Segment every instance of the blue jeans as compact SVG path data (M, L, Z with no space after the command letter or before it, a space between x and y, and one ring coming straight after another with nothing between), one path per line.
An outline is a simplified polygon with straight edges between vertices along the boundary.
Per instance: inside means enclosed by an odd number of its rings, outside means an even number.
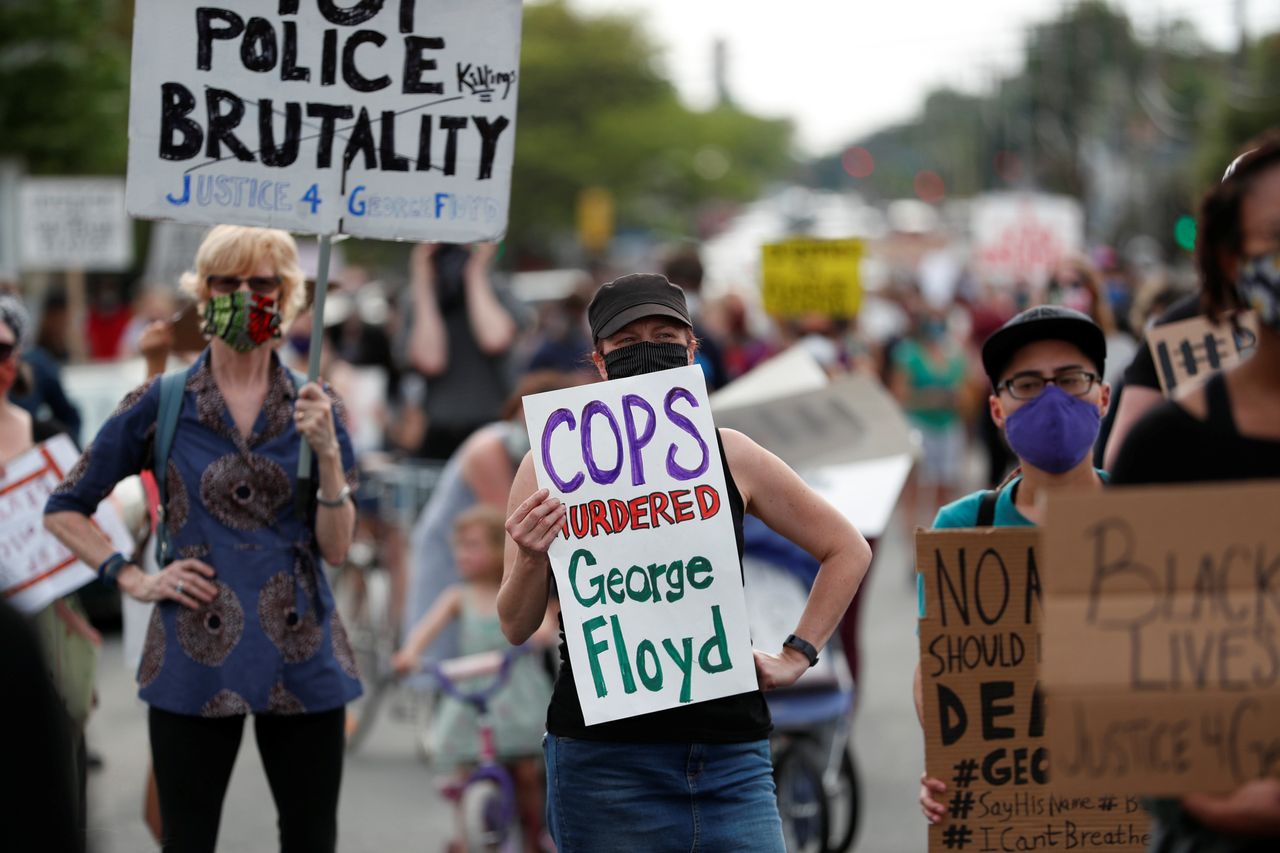
M644 744L589 741L548 735L544 739L547 779L547 823L560 853L677 853L720 853L724 851L750 851L754 853L785 853L767 740L730 744Z

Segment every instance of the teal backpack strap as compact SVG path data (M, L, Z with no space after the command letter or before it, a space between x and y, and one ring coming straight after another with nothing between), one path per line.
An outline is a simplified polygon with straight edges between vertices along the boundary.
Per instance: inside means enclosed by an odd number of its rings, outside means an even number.
M168 461L182 405L185 388L190 368L185 368L165 373L160 379L160 396L154 443L153 472L159 497L158 520L156 531L156 556L158 565L164 567L170 560L169 536L165 515L167 500L166 482Z

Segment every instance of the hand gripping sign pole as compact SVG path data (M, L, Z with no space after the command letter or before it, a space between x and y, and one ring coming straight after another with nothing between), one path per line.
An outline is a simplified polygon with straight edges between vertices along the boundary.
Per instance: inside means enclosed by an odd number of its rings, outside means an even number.
M319 258L312 307L312 320L309 349L307 382L316 381L319 375L322 342L325 326L323 321L328 284L332 236L325 234L319 236ZM310 445L304 440L300 447L298 465L298 489L295 496L297 511L302 518L309 518L315 493L312 475L312 454Z

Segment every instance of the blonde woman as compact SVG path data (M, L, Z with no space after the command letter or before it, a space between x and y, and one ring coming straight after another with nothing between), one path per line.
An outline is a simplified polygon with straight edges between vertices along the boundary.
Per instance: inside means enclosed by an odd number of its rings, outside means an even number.
M154 441L162 384L153 379L126 396L46 505L45 525L103 578L138 600L156 602L137 676L141 697L149 706L149 730L162 819L164 852L214 850L221 807L247 715L254 715L258 746L279 814L280 847L284 850L333 851L343 752L344 704L361 694L358 675L319 560L343 561L351 539L356 513L349 494L355 481L354 456L334 398L314 382L296 386L271 345L305 302L304 283L294 240L282 230L220 225L209 231L183 284L200 301L211 343L187 372L171 451L165 464L166 498L162 523L169 538L171 558L158 574L148 575L110 545L88 520L100 500L124 477L155 467ZM301 516L295 498L298 455L304 439L312 448L318 487L312 511Z

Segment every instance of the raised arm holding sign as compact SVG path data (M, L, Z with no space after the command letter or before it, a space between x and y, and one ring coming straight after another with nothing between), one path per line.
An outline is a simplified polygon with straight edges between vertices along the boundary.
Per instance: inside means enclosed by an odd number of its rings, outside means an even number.
M812 664L804 646L823 647L864 576L871 554L862 536L782 462L738 432L714 429L701 372L691 365L696 346L682 292L659 275L631 275L602 286L588 309L596 345L594 360L606 383L525 398L532 450L519 469L511 494L506 569L498 604L505 632L513 643L525 640L541 620L553 576L562 606L562 667L548 713L549 812L557 842L572 836L584 848L670 849L693 844L691 808L697 810L701 841L711 849L783 850L781 829L770 779L768 710L760 691L792 683ZM748 510L820 559L822 567L790 645L770 651L752 649L745 622L741 561L741 523ZM694 803L684 780L691 759L702 768ZM604 794L626 785L626 801Z

